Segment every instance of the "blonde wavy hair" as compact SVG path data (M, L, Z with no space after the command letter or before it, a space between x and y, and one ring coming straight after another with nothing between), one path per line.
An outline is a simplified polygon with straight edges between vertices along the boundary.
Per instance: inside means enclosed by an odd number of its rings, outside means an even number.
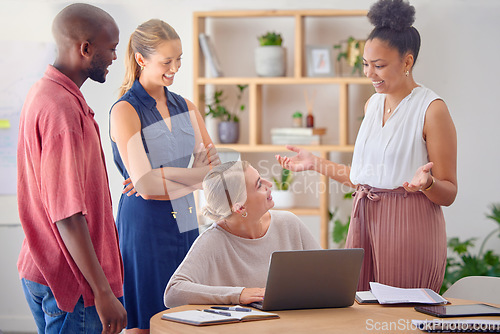
M123 96L132 86L135 81L140 75L140 68L135 59L135 54L140 53L143 57L147 58L155 52L158 46L165 41L180 39L174 28L162 20L156 19L152 19L138 26L130 37L126 52L125 63L125 75L124 80L120 88L119 97Z

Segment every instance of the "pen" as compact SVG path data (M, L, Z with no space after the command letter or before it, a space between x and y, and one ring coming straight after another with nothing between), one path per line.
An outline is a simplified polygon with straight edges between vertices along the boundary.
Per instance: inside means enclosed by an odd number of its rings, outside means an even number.
M239 307L229 307L217 306L213 306L212 309L227 310L234 311L247 312L251 312L251 309Z
M217 314L227 316L231 316L231 313L228 312L218 311L207 309L202 310L205 312Z

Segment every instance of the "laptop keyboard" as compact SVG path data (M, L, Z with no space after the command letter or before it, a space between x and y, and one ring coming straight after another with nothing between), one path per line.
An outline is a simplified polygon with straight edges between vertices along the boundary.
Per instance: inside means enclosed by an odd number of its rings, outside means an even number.
M259 301L261 302L254 302L249 304L249 306L256 308L261 310L263 307L263 301Z

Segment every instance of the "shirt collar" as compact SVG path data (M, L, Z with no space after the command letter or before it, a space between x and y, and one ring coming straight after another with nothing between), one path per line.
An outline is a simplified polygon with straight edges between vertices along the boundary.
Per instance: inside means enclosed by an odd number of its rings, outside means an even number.
M137 78L133 84L132 88L130 90L137 96L139 100L144 106L150 110L156 107L156 103L155 99L150 96L141 84ZM168 104L172 103L173 105L177 106L177 104L175 100L171 98L170 97L170 93L167 87L164 87L165 94L167 97L167 102Z
M81 91L75 83L68 77L52 65L48 65L45 73L45 77L54 82L60 85L78 99L82 107L84 113L94 115L94 113L91 108L87 104L83 95Z

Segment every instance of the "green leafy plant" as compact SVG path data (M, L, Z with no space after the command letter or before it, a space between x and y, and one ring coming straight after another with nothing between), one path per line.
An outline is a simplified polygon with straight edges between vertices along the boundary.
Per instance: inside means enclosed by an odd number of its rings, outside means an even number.
M351 36L347 39L346 46L347 44L347 48L346 50L342 50L342 42L333 46L333 48L338 50L339 52L337 56L337 62L339 62L343 59L347 60L348 58L348 49L350 44L355 43L355 48L358 49L360 48L360 41L355 39L355 38ZM359 75L363 74L363 59L362 54L360 54L355 57L354 65L353 63L352 69L352 73L350 73L354 75L358 71Z
M496 235L500 238L500 204L493 204L491 207L491 213L485 216L496 222L499 226L488 234L483 240L480 246L477 254L472 254L469 249L475 245L476 238L470 238L463 241L456 237L448 239L448 247L452 252L452 256L448 256L444 280L440 293L444 292L455 282L461 278L468 276L500 276L500 256L491 250L484 251L485 244L492 236Z
M290 186L293 181L292 173L290 170L286 169L281 169L281 174L279 178L273 177L273 180L276 187L276 190L285 190L283 191L289 190Z
M281 34L280 34L273 32L267 32L266 34L259 36L258 37L259 44L262 46L267 46L272 45L277 46L281 46L283 41Z
M224 105L224 101L226 97L223 90L216 90L213 95L211 103L207 105L209 111L205 114L208 116L219 119L223 121L231 122L239 122L238 113L245 111L245 105L241 103L244 92L248 85L237 85L238 90L235 105L231 111Z
M345 244L348 232L351 217L348 215L346 222L342 221L338 216L338 211L336 208L333 212L329 211L330 221L333 221L333 225L332 238L335 243L340 247L338 248L343 248ZM353 191L348 193L344 194L343 198L347 200L348 199L352 199L352 195Z
M292 116L292 118L302 118L303 116L303 115L300 111L296 111Z

